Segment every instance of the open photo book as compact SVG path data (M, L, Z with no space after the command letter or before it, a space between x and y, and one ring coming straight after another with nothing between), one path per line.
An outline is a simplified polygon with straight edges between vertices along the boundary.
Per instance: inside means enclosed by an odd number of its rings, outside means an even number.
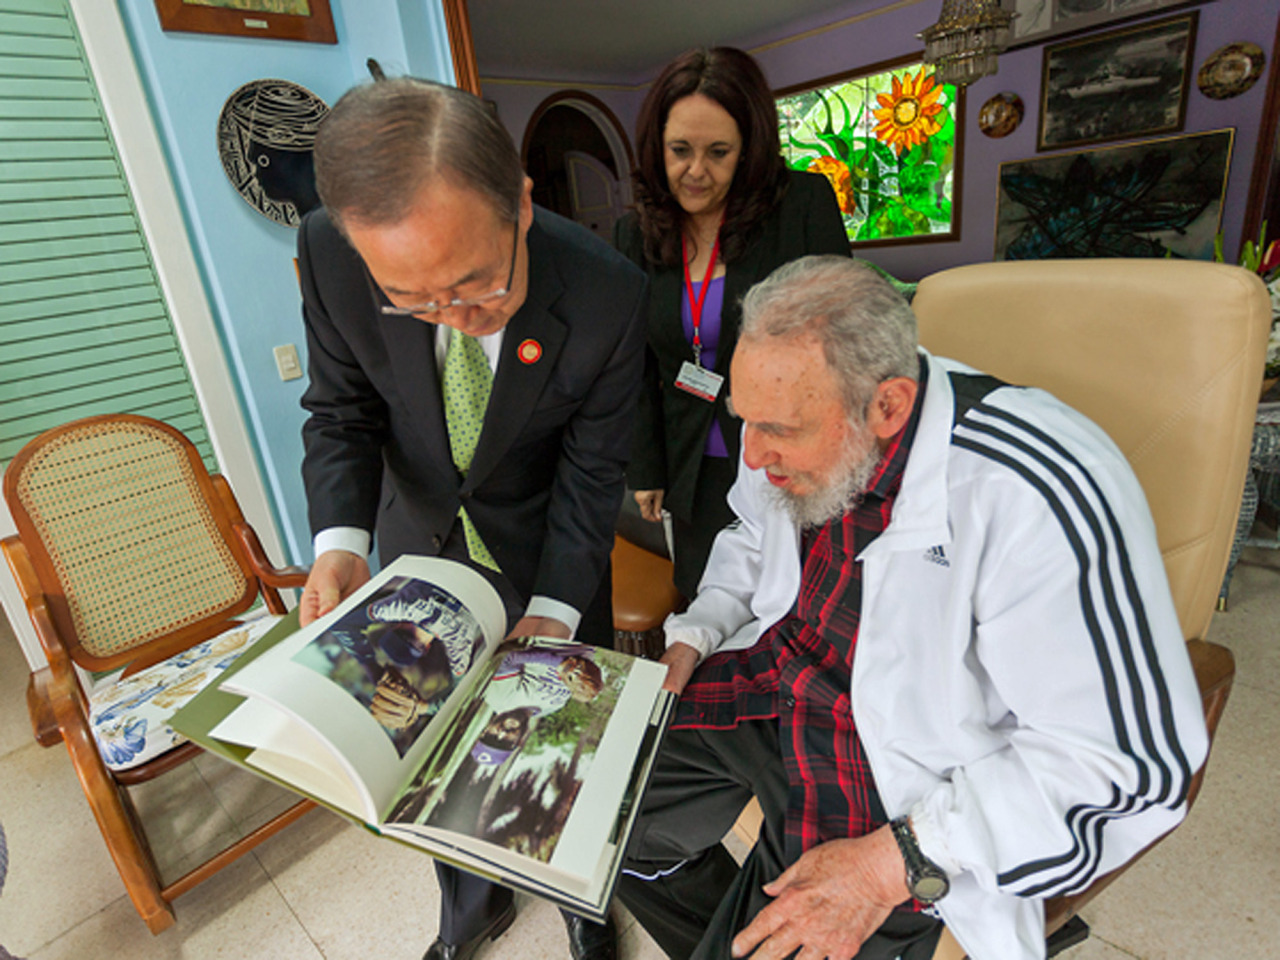
M461 564L440 558L400 557L326 617L291 633L284 622L260 641L269 648L235 667L174 720L174 728L218 753L366 824L380 835L400 840L465 869L554 901L589 918L604 919L632 824L675 698L661 689L666 667L629 655L563 640L531 637L504 640L506 618L500 597L483 577Z

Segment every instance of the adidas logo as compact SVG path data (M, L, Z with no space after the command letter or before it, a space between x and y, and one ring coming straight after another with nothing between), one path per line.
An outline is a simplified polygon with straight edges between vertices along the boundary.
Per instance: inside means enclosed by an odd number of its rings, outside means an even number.
M924 559L943 567L950 567L949 561L946 557L943 546L937 545L929 549L924 555Z

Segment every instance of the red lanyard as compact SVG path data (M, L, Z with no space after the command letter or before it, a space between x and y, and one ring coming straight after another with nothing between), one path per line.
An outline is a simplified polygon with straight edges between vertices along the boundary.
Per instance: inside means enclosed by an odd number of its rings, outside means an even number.
M690 307L693 332L692 344L695 364L701 367L701 352L700 327L704 304L718 255L720 238L718 232L712 249L710 260L701 287L700 296L695 295L690 274L686 240L682 232L682 252L684 267L684 275Z

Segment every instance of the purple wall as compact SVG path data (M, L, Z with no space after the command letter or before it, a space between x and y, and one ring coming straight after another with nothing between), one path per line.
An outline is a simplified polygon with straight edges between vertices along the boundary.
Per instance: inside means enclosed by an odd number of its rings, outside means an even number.
M958 241L869 249L861 254L903 279L917 279L936 270L970 262L991 260L993 253L998 168L1001 162L1035 157L1043 45L1016 49L999 57L999 73L974 83L968 90L964 134L961 237ZM756 54L774 88L781 88L923 49L914 35L937 19L941 0L928 0ZM1222 224L1228 252L1237 249L1242 227L1266 85L1265 78L1243 95L1222 101L1207 99L1192 82L1188 97L1185 133L1236 127ZM1251 40L1267 53L1269 70L1280 0L1218 0L1190 8L1200 11L1192 70L1223 44ZM978 131L977 111L987 98L1002 91L1016 92L1028 110L1020 128L1003 139L990 139ZM1151 19L1170 14L1165 10Z
M965 263L991 260L993 253L998 168L1002 162L1037 157L1035 150L1043 45L1024 47L1001 56L998 74L973 84L967 92L962 178L961 237L957 241L864 249L858 253L902 278L914 280L934 271ZM773 88L792 86L923 50L915 34L938 19L942 0L929 0L880 13L864 14L867 0L852 0L844 16L824 17L822 22L796 22L785 36L799 36L811 29L863 13L863 19L770 48L781 37L754 37L737 43L755 53ZM1223 102L1207 99L1191 82L1184 131L1189 133L1233 127L1236 131L1222 222L1227 251L1238 250L1266 86L1265 77L1245 94ZM1214 50L1229 42L1252 41L1267 53L1269 70L1280 7L1280 0L1213 0L1194 7L1199 16L1192 66L1194 72ZM503 84L485 90L485 96L498 100L500 115L519 143L533 108L555 90L544 85L523 87ZM977 127L977 111L987 98L1002 91L1016 92L1028 110L1022 125L1012 134L996 141L983 135ZM586 88L609 104L630 134L644 90L632 93ZM1171 14L1167 9L1151 16L1151 20Z
M589 84L570 84L560 87L544 83L486 82L481 73L482 97L497 104L499 118L515 140L518 148L523 142L529 121L538 107L549 98L570 89L586 92L606 105L618 119L630 144L633 139L635 117L648 87L622 89Z

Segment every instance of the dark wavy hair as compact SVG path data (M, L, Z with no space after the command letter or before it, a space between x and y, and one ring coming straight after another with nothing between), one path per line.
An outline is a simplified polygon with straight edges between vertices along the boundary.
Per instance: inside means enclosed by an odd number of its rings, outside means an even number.
M733 47L719 47L691 50L669 63L653 84L640 109L636 131L637 166L633 176L635 202L647 260L671 266L681 264L681 223L684 213L669 188L664 159L663 133L673 104L687 96L700 93L717 103L735 120L742 140L741 156L729 191L721 237L721 252L725 262L732 262L745 251L753 230L779 203L788 185L786 166L780 155L777 113L773 95L758 65L750 55Z

